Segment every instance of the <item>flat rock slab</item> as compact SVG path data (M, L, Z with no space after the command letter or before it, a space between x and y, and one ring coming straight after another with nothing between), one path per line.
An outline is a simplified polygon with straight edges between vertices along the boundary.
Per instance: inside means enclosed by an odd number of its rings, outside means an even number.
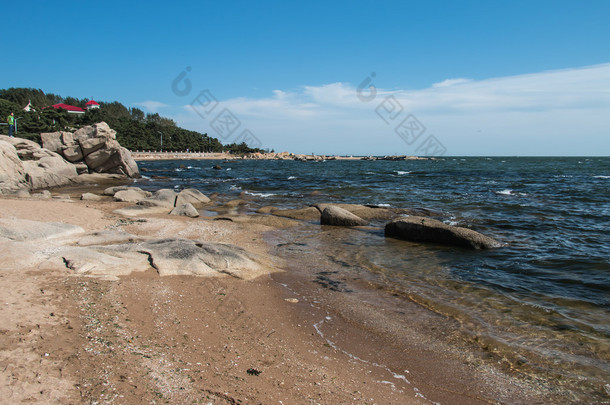
M65 237L80 233L84 233L84 229L80 227L73 225L61 223L46 223L21 219L10 219L0 218L0 237L16 241L31 241Z
M163 213L167 215L172 208L168 209L168 207L160 206L145 206L139 205L118 209L113 211L113 213L126 217L131 217L144 215L159 214Z
M274 270L259 257L233 244L205 242L180 238L151 239L134 235L124 232L107 230L85 233L83 229L77 226L59 223L47 223L17 219L0 219L0 271L21 271L28 268L37 268L41 270L64 271L68 270L73 274L101 277L115 280L120 276L155 268L160 276L181 275L194 275L210 277L229 276L241 279L252 279Z
M459 227L451 226L437 220L431 219L427 217L411 216L397 219L389 223L385 226L385 236L416 242L435 243L458 246L473 249L486 249L500 247L501 243L492 238L470 229Z

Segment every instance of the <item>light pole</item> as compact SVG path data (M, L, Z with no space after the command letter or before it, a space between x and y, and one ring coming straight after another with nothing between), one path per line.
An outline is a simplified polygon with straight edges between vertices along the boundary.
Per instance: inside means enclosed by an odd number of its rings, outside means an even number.
M18 120L24 117L17 117L19 118L15 118L15 135L17 134L18 124Z

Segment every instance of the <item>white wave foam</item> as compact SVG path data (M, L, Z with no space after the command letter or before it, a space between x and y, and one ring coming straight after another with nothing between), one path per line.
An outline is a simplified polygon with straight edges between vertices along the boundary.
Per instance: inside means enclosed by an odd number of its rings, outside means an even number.
M410 174L412 172L410 171L396 171L397 174L400 175Z
M293 180L298 178L295 176L290 176L289 175L288 180Z
M527 193L517 192L515 192L511 189L504 189L506 190L499 191L495 191L495 193L499 195L516 196L527 196Z
M610 179L610 176L606 175L597 175L599 176L594 176L594 178L603 179Z
M274 196L277 194L269 193L262 193L252 192L246 191L245 194L253 196L261 197L265 198L267 197Z
M228 190L240 190L243 189L239 186L235 185L231 185L230 189Z

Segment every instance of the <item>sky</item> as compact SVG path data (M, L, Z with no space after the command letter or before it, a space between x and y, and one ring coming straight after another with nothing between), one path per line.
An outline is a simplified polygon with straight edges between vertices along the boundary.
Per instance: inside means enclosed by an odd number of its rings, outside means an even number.
M209 134L224 143L243 142L266 149L299 153L362 155L609 156L610 148L610 1L519 0L505 1L182 1L164 2L152 0L145 2L15 2L5 9L0 39L3 50L0 65L0 88L29 87L64 96L118 102L174 119L180 126Z

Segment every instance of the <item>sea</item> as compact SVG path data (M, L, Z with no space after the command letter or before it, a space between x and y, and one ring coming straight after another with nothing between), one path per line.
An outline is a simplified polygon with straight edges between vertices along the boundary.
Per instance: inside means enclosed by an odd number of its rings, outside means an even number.
M486 348L525 373L542 378L551 378L572 394L575 402L602 403L610 402L610 157L444 157L431 160L330 160L317 162L242 160L221 161L195 160L138 162L144 176L135 184L147 190L196 188L207 195L218 193L217 201L241 199L248 202L239 209L245 214L255 213L260 207L303 208L318 203L346 203L422 209L448 224L470 228L499 240L503 247L477 251L438 245L424 245L385 238L382 223L373 221L366 230L330 233L318 224L305 221L300 228L284 230L283 238L291 243L277 244L274 253L288 258L298 245L301 259L316 262L315 257L333 258L324 262L324 274L357 272L366 274L371 283L384 286L378 291L400 291L405 298L460 324L463 338ZM203 215L221 215L216 211L204 211Z

